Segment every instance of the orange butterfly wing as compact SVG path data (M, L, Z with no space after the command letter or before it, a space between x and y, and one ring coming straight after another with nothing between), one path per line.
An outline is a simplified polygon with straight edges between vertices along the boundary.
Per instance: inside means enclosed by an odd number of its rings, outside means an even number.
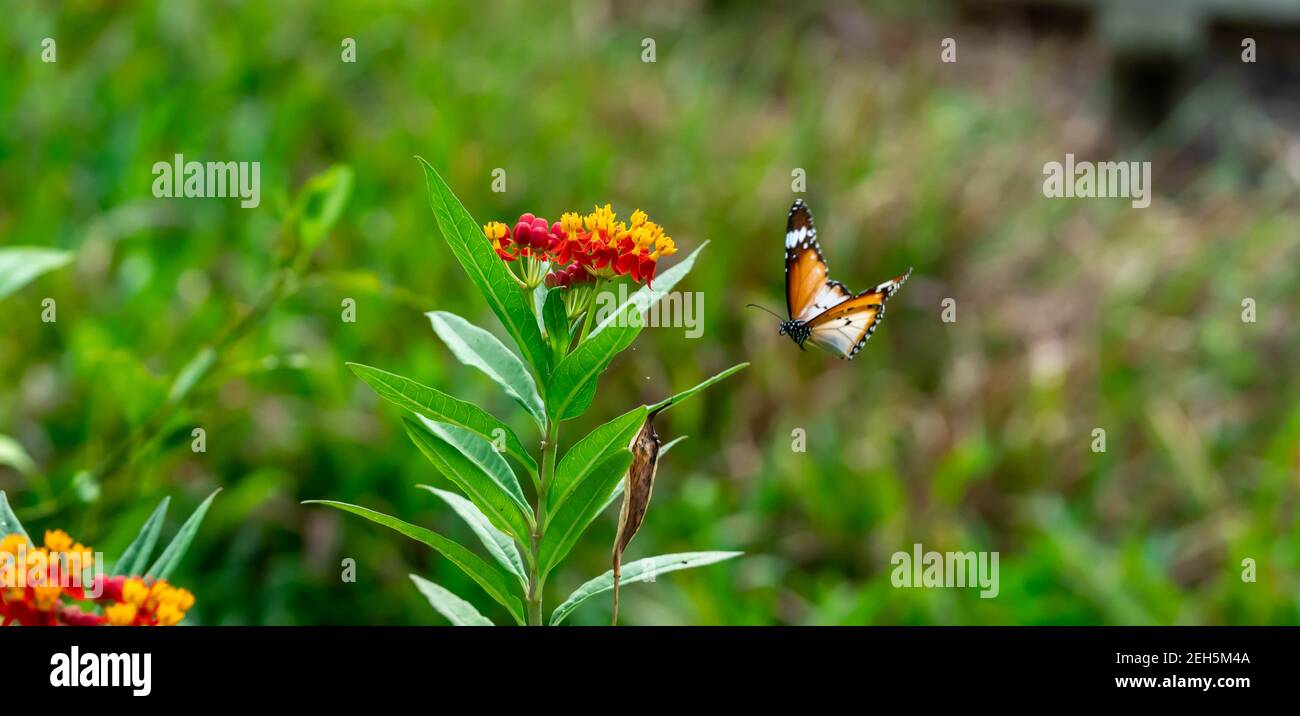
M807 321L814 316L851 297L851 293L841 283L829 279L827 266L822 255L811 213L801 199L797 199L791 209L787 223L785 264L788 314L791 319Z
M852 359L862 348L883 319L885 312L885 303L910 276L910 271L867 291L858 294L818 314L808 321L810 332L808 340L818 347L841 358Z

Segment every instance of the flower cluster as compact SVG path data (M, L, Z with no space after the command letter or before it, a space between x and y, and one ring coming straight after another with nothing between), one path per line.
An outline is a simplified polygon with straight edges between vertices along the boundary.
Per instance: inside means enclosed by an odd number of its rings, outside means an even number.
M14 623L31 626L71 625L75 626L118 625L150 625L171 626L180 622L194 602L194 596L186 590L170 586L166 581L123 576L106 578L102 574L88 580L85 574L94 567L94 551L77 543L63 530L45 532L43 547L32 546L24 534L9 534L0 541L0 625L6 626ZM79 603L98 602L102 613L84 611Z
M515 276L521 285L531 289L544 281L549 286L567 287L585 282L588 276L604 279L629 276L636 282L652 282L659 258L677 253L675 244L661 226L650 220L645 212L636 210L627 222L618 220L610 205L606 204L583 216L571 211L562 215L561 220L553 223L529 213L522 214L512 230L499 221L484 225L485 236L506 263L524 259L524 277ZM550 273L542 273L549 265Z
M149 580L133 577L118 576L104 580L102 594L99 600L104 606L104 619L108 624L116 626L173 626L180 622L194 603L194 596L187 590L171 586L166 580Z

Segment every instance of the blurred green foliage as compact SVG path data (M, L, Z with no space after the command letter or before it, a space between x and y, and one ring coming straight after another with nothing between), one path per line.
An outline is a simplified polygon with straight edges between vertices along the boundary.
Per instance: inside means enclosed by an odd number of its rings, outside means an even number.
M30 530L60 527L111 555L120 552L164 494L183 515L216 487L225 488L174 581L198 595L191 624L414 624L440 621L405 575L414 571L466 597L498 622L506 619L461 573L419 545L299 500L324 497L365 504L475 545L468 527L416 483L448 486L404 436L398 412L380 403L343 365L353 359L445 387L503 417L518 414L490 381L458 363L434 337L423 311L446 310L496 326L435 230L414 154L436 165L480 222L587 209L596 202L648 210L685 249L713 240L682 289L704 293L705 335L692 341L679 329L648 329L602 380L600 402L566 430L568 441L637 403L656 401L742 359L755 366L661 421L663 437L690 436L662 461L649 518L625 559L700 548L745 550L745 558L626 589L622 609L625 623L750 624L1299 623L1300 364L1296 133L1274 122L1230 72L1199 81L1156 134L1124 138L1107 122L1103 60L1083 45L955 26L904 4L632 3L63 2L17 1L5 9L0 101L0 243L76 250L75 262L36 280L0 304L0 434L15 437L36 463L26 474L0 467L0 482ZM857 289L916 266L880 331L853 363L798 351L751 302L782 306L781 238L794 168L803 168L832 274ZM155 411L183 364L253 303L273 275L280 211L308 178L339 162L354 169L353 196L301 282L231 351L149 450L101 483L85 475ZM1040 169L1065 154L1154 160L1157 200L1140 212L1121 201L1043 199ZM890 555L917 542L932 550L999 550L1001 595L982 601L973 590L905 590L890 586ZM236 200L154 200L150 166L179 152L194 160L261 161L262 206L243 211ZM608 566L616 514L599 521L547 587L550 605ZM570 622L608 623L608 602L592 599ZM961 32L958 64L938 63L939 38ZM40 62L42 38L57 39L57 63ZM340 62L342 38L356 38L357 63ZM39 321L44 297L57 299L57 323ZM207 453L190 452L192 428L206 429ZM341 582L342 559L356 559L357 583ZM507 192L491 192L492 169L506 169ZM356 323L340 321L341 301L356 299ZM1258 582L1241 581L1244 558L1257 560ZM956 323L940 322L943 299L956 300ZM1093 429L1106 429L1107 452L1092 453ZM1240 318L1245 297L1257 302L1257 323ZM807 452L792 451L793 430L807 430ZM655 39L656 62L642 62L643 38Z

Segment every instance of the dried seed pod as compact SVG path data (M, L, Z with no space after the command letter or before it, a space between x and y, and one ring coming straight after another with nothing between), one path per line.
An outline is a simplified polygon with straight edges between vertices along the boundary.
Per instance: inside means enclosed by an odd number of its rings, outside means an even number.
M645 422L629 446L633 457L626 476L623 500L612 558L614 584L613 623L618 624L619 587L622 554L641 526L651 497L660 447L660 439L653 426L654 417L669 405L664 405L647 415Z

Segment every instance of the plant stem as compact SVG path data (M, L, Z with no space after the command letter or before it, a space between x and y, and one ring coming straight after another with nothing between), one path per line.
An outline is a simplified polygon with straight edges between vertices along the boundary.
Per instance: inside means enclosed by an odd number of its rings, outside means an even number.
M540 571L539 558L539 549L544 530L543 524L547 516L546 509L547 492L554 472L558 447L559 420L548 419L545 436L542 446L542 459L539 478L540 485L534 510L535 523L532 534L531 545L532 558L527 599L527 619L530 626L542 626L543 576Z
M593 291L587 305L583 328L579 336L577 343L579 345L586 339L592 325L595 312L594 308L597 298L608 280L601 278L596 281Z

